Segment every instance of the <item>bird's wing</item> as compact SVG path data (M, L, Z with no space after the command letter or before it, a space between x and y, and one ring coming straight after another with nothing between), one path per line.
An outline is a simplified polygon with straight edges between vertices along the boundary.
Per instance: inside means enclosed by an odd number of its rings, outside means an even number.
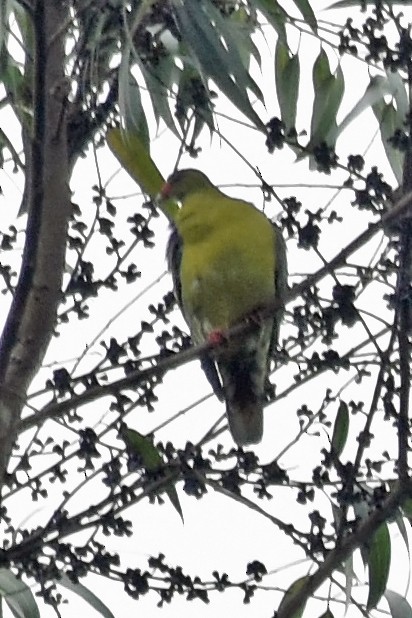
M171 233L167 244L166 255L168 269L172 276L175 297L181 311L187 323L190 323L185 314L182 298L182 286L180 274L183 246L182 240L176 227L172 226ZM223 387L214 361L210 354L204 352L199 359L203 370L214 392L219 399L223 402Z
M275 282L275 299L281 303L281 306L276 311L274 315L271 343L269 353L269 363L278 341L280 325L283 317L284 309L283 303L288 290L288 274L286 250L286 244L282 234L278 227L274 223L273 225L275 232L275 241L274 245L275 257L275 270L274 274Z
M182 288L180 276L180 269L182 257L182 241L176 227L172 224L171 231L168 241L166 251L166 257L168 269L172 276L175 297L180 309L184 315L183 303L182 302Z

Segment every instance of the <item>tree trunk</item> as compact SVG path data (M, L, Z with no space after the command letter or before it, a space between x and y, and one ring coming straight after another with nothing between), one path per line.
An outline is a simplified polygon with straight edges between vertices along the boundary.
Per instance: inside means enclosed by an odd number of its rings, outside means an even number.
M21 413L26 400L27 389L40 366L55 326L57 310L60 298L65 259L67 224L70 208L69 172L67 150L66 105L66 82L64 72L65 57L63 24L68 23L68 6L63 0L38 0L34 3L33 20L35 41L33 99L33 128L30 152L25 152L26 170L30 171L31 186L29 187L27 228L21 269L14 297L0 342L0 482L3 481Z

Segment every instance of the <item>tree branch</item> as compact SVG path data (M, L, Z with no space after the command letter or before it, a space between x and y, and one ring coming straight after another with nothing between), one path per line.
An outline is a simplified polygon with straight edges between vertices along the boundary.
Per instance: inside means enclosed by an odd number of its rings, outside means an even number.
M14 299L8 315L0 344L0 481L3 479L27 390L42 361L54 328L60 295L65 256L67 224L70 202L66 128L65 119L58 133L62 101L61 88L64 81L65 50L63 36L54 37L68 5L50 0L36 3L33 18L33 25L35 33L34 90L33 106L34 116L31 152L25 154L30 161L31 183L27 229L21 269Z
M376 508L374 512L362 523L358 526L354 533L346 537L341 544L337 546L330 552L314 574L308 578L302 587L292 596L288 599L284 599L284 603L277 614L277 618L290 618L295 615L299 609L331 575L346 559L356 549L367 541L378 528L383 523L393 514L406 498L411 489L410 484L399 484L398 487L391 492L380 508Z
M72 409L96 400L104 396L115 395L123 389L134 388L142 381L153 375L162 374L171 369L184 364L196 358L203 352L211 349L212 345L207 343L187 350L167 359L162 360L161 365L143 370L133 371L126 377L112 383L89 388L83 393L74 396L66 401L49 403L40 411L21 421L19 427L20 432L40 424L49 418L60 417ZM327 264L290 290L284 299L285 303L292 301L308 289L320 281L323 277L344 264L349 256L356 251L372 238L386 224L399 217L410 204L412 197L412 191L406 195L389 211L383 216L381 220L371 225L341 251ZM251 327L249 323L243 321L233 327L226 333L228 337L237 336L246 331ZM261 317L268 317L281 306L279 301L274 301L260 311Z

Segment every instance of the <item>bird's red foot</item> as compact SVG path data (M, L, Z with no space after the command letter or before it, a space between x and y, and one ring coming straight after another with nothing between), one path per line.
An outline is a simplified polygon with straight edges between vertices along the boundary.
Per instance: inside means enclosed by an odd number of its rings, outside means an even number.
M208 336L208 343L214 346L218 346L223 344L228 339L223 331L219 329L214 329L216 330L211 331Z

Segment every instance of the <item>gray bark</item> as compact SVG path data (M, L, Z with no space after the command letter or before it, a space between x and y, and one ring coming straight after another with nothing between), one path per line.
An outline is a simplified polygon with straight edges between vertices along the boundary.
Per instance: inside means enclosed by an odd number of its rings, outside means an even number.
M67 136L65 106L64 45L64 33L59 29L68 17L67 4L61 0L38 0L34 5L33 17L35 44L33 98L33 132L30 152L26 154L26 165L30 172L29 204L26 236L21 269L15 294L0 342L0 482L3 481L16 431L26 399L26 394L32 380L39 368L54 330L58 305L60 298L65 259L67 225L70 209L69 172L67 150Z

